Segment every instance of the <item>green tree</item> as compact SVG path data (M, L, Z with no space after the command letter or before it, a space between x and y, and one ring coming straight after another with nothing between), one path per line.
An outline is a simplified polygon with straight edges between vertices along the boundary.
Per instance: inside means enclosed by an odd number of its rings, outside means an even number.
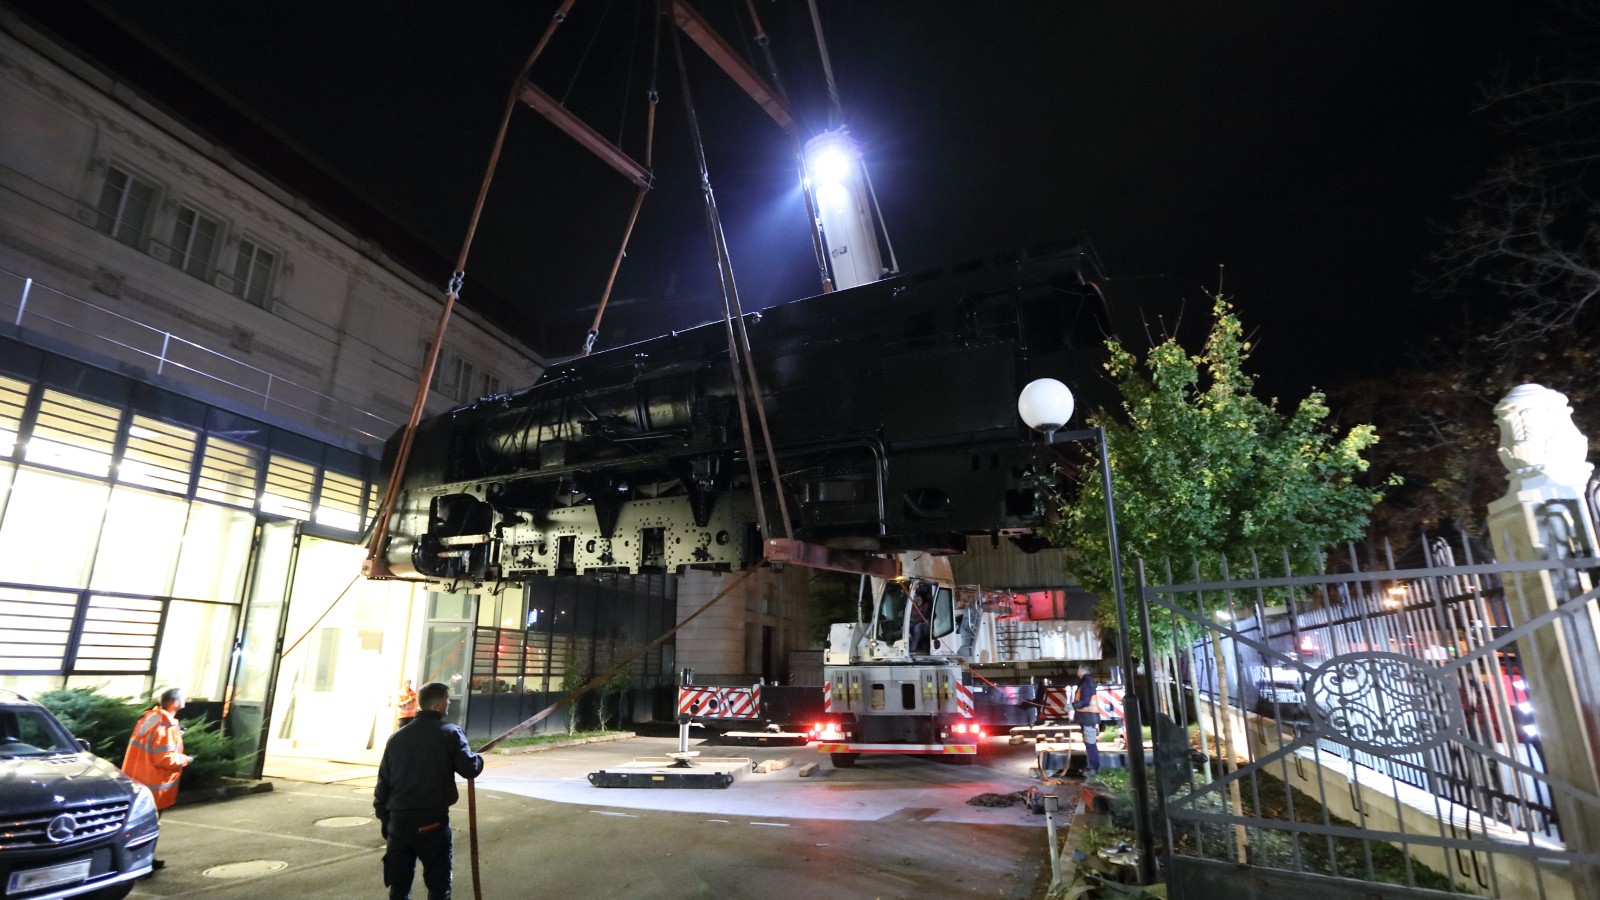
M1171 336L1154 347L1142 361L1113 338L1107 368L1122 395L1120 417L1098 412L1092 420L1105 428L1126 584L1132 586L1131 564L1140 557L1159 567L1166 558L1185 569L1197 560L1204 575L1216 575L1224 559L1235 572L1248 565L1252 550L1298 549L1304 562L1321 548L1360 536L1381 493L1361 485L1356 477L1368 467L1362 454L1378 440L1371 426L1357 425L1340 436L1329 422L1329 410L1321 393L1312 391L1290 416L1254 394L1255 378L1244 370L1251 348L1229 303L1220 295L1214 298L1212 324L1202 350L1192 355ZM1064 506L1060 520L1046 532L1054 543L1073 548L1068 567L1084 586L1104 598L1113 597L1103 493L1098 471L1089 471L1077 496ZM1107 599L1100 604L1102 622L1110 618L1114 608Z
M560 683L561 694L571 694L582 688L590 678L583 669L573 667L567 669L564 673ZM579 721L581 713L581 702L583 698L579 698L572 701L567 708L566 730L569 737L575 734L579 727Z

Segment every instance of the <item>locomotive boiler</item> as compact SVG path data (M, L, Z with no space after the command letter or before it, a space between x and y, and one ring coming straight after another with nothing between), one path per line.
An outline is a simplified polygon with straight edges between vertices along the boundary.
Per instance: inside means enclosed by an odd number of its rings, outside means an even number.
M1060 486L1056 452L1018 420L1015 403L1021 387L1034 378L1057 377L1094 402L1111 319L1086 245L1070 242L859 286L777 306L743 317L766 429L755 432L754 466L745 436L760 419L740 414L741 361L729 349L736 330L722 320L551 366L531 387L477 401L419 423L381 552L393 577L436 582L451 590L487 590L534 575L744 568L762 559L763 541L778 536L839 552L961 551L976 535L996 539L1028 534L1043 521ZM390 468L400 439L397 434L385 451Z

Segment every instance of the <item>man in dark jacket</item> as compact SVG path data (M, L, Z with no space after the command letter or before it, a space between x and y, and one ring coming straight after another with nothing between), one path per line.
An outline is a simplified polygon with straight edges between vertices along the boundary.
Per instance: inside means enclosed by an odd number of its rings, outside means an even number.
M1100 767L1098 744L1099 709L1096 697L1097 685L1091 673L1092 669L1087 665L1080 665L1078 669L1079 681L1073 704L1075 721L1082 727L1085 751L1087 775L1097 773Z
M472 780L485 768L483 758L470 750L462 729L443 720L450 701L448 685L432 681L417 691L420 711L414 720L391 735L385 747L374 795L374 809L387 844L383 861L384 881L392 900L409 900L416 862L421 860L429 900L450 900L453 847L447 809L458 800L455 774Z

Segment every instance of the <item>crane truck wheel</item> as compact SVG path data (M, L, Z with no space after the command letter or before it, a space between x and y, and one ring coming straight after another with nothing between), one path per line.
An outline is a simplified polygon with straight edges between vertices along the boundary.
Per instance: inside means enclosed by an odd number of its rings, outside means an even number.
M855 766L859 754L855 753L841 753L838 752L830 754L832 765L836 768L851 768Z

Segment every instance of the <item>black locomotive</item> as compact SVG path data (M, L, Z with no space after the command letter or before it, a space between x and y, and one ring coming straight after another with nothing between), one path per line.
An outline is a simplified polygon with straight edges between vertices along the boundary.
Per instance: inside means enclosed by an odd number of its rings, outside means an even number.
M488 587L538 574L670 571L697 566L741 569L760 558L763 538L784 537L839 550L891 553L915 548L958 553L974 535L1007 536L1027 533L1042 521L1057 475L1053 451L1019 421L1015 403L1020 389L1033 378L1056 377L1093 398L1112 322L1086 245L1069 242L833 292L746 315L745 324L773 453L768 456L756 415L746 416L756 450L752 468L729 354L731 323L720 321L551 366L531 388L487 398L424 421L415 436L383 555L394 576L440 581L457 590Z

